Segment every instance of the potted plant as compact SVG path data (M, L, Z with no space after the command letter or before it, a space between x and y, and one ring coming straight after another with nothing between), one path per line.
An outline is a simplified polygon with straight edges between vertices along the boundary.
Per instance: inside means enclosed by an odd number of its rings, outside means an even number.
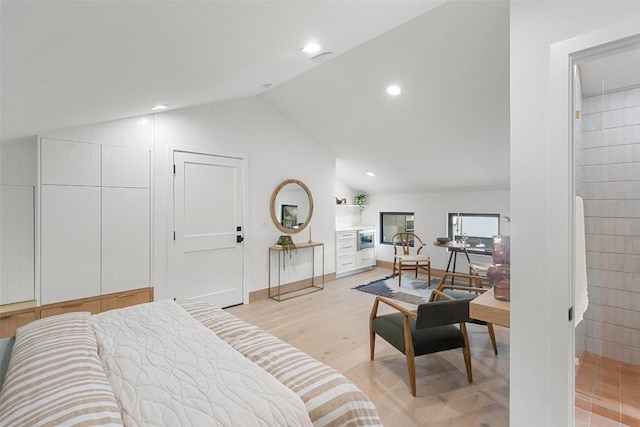
M361 211L366 206L367 200L368 195L364 193L361 193L354 196L354 204L355 204L360 207Z
M276 244L282 247L284 252L285 256L283 256L283 270L285 270L285 264L286 254L288 254L291 259L293 252L297 252L297 248L290 235L281 235L278 240Z

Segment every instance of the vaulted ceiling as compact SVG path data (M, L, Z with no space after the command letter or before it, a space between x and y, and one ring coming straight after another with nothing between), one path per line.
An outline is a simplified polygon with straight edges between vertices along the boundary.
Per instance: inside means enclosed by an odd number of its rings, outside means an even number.
M1 1L1 129L3 141L50 130L145 114L153 104L166 103L172 109L257 95L336 155L338 178L354 188L371 192L507 189L509 185L509 2L481 1L234 1ZM312 39L334 54L328 62L316 64L299 48ZM403 93L393 98L384 91L389 83L400 84ZM367 171L375 171L375 177L363 175Z
M507 2L473 2L451 1L342 55L265 92L262 96L283 114L336 154L338 178L356 189L377 192L415 192L473 190L501 190L509 188L509 10ZM402 87L402 93L394 98L384 91L391 82ZM374 171L375 177L365 176L366 171Z

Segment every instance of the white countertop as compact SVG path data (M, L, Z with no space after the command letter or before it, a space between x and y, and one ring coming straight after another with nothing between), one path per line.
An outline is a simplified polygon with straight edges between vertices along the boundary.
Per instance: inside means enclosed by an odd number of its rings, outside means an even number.
M375 230L376 227L373 225L363 225L359 226L353 226L337 228L335 232L348 231L367 230L371 229Z

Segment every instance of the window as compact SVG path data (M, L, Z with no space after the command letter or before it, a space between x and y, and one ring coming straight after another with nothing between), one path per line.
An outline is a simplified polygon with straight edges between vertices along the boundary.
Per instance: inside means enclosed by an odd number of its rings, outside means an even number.
M448 237L453 240L459 240L463 235L467 234L467 243L473 246L483 245L487 248L492 248L493 236L500 234L500 214L466 213L448 213Z
M395 234L399 232L414 232L414 212L380 212L380 227L381 231L380 236L380 244L392 244L392 239Z

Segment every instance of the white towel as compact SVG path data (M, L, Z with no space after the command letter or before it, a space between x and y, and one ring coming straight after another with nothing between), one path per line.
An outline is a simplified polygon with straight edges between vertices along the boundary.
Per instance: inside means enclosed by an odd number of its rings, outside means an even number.
M575 212L575 219L574 223L575 227L574 239L575 241L574 252L575 260L574 264L575 268L574 275L574 299L575 327L583 320L584 313L587 309L589 303L588 299L587 280L586 255L585 232L584 209L583 199L576 195Z

